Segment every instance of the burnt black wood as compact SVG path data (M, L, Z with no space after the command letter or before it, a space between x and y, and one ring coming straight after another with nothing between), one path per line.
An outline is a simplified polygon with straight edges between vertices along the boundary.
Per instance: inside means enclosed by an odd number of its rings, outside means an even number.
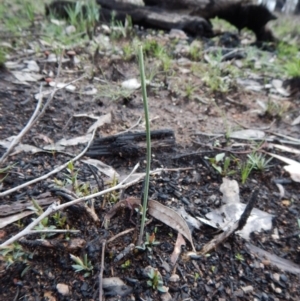
M131 157L135 157L145 153L146 147L146 131L140 132L129 132L117 135L114 135L102 138L95 139L93 143L86 153L86 155L90 157L97 158L104 156L110 156ZM175 145L175 139L174 130L165 129L163 130L157 130L151 131L152 149L155 150L155 149L159 150L172 149Z

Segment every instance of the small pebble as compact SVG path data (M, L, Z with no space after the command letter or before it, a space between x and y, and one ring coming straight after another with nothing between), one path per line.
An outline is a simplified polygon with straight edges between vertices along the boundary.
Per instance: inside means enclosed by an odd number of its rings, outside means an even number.
M280 278L281 281L286 283L287 281L288 283L288 279L286 275L282 274L281 273Z
M56 287L57 290L61 295L65 296L69 295L69 286L63 283L58 283Z
M280 275L278 273L274 273L273 275L273 279L277 282L281 281L280 280Z
M180 279L179 275L175 274L171 275L171 277L169 279L170 282L178 282Z
M241 287L241 288L244 292L245 294L250 293L254 290L253 286L249 285L250 286Z

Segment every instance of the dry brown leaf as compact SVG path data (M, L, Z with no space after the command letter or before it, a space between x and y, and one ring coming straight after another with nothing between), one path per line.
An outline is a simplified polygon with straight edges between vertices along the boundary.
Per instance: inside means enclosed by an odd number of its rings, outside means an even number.
M186 245L186 243L183 237L180 233L178 233L177 238L173 252L170 257L170 260L173 265L176 263L179 256L181 252L181 247L182 245Z
M148 213L154 217L172 228L180 233L186 238L189 240L192 246L194 252L195 251L196 252L190 230L186 222L177 212L170 208L166 206L165 206L158 202L153 200L149 200L148 205Z

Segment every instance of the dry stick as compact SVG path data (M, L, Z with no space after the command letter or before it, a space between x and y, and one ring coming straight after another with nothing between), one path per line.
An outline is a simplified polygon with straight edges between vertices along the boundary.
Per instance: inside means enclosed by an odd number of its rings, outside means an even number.
M247 205L239 220L235 222L231 225L229 229L214 237L211 241L204 245L200 253L201 254L203 255L211 251L211 250L216 248L218 244L219 244L225 240L233 233L237 231L242 229L245 225L257 200L258 191L259 191L258 187L256 187L253 192L251 196L250 200Z
M62 54L61 56L58 68L58 72L55 81L55 85L54 90L50 95L47 100L40 114L37 116L39 109L40 109L43 98L42 91L42 83L40 86L38 103L35 111L31 118L25 127L14 139L7 150L1 158L0 160L0 164L3 163L10 153L15 146L20 142L22 137L30 130L37 121L44 113L46 109L51 101L56 91L57 81L57 79L60 73L62 61Z
M127 180L136 170L139 166L139 164L137 164L126 178L117 185L113 187L107 189L84 197L79 198L75 200L59 205L59 203L55 202L48 207L46 211L45 211L37 218L23 230L0 245L0 248L4 247L16 241L25 235L35 227L41 221L46 217L55 212L66 208L72 205L74 205L83 201L86 201L93 198L98 197L104 194L114 191L118 189L124 189L138 182L145 176L143 175L130 182L126 184L124 184Z
M130 228L126 230L122 232L121 232L107 240L107 243L110 243L116 239L135 230L135 228Z
M38 113L42 103L43 98L41 94L42 88L42 83L40 86L40 96L35 110L33 114L27 124L17 136L15 137L6 151L0 159L0 164L2 164L8 156L14 147L19 143L21 139L31 128Z
M99 301L102 301L103 293L103 277L104 265L104 261L105 249L106 241L104 240L102 244L102 248L101 263L101 267L99 275Z
M33 230L29 231L26 235L36 234L41 233L78 233L81 231L79 230L73 230L69 229L71 230L65 229L46 229L44 230Z
M45 113L46 109L49 105L57 91L58 91L73 83L78 81L87 76L85 74L77 79L74 80L68 83L63 87L59 88L56 88L56 84L54 89L49 96L42 110L38 116L36 116L39 108L43 99L40 87L40 95L36 110L26 126L25 127L19 134L20 135L16 136L6 152L5 153L1 158L0 160L0 164L2 164L8 156L17 143L19 143L21 139L32 127L41 116ZM61 63L60 61L57 77L59 76Z
M28 182L22 184L18 186L8 190L1 193L0 192L0 197L2 197L10 194L11 193L28 186L38 182L42 180L44 180L53 175L57 173L62 170L68 166L69 162L73 162L81 158L86 152L90 146L94 138L95 132L96 129L95 129L92 134L92 136L88 144L84 150L81 153L71 160L70 160L64 164L56 168L50 172L38 178L32 180Z

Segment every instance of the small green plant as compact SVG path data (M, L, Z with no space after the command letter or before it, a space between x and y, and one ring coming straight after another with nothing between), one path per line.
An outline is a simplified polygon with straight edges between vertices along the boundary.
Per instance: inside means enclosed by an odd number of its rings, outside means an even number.
M235 255L235 259L241 262L244 261L244 258L242 254L238 253Z
M56 229L56 226L54 225L49 225L49 219L48 217L44 217L38 225L34 227L34 230L38 230L36 231L42 230L40 231L47 230L52 230ZM33 208L38 216L40 216L44 212L43 210L36 201L35 199L31 199L31 200L33 204ZM55 234L53 233L49 233L45 234L41 234L41 238L44 239L47 237L53 236Z
M229 170L230 165L231 161L230 157L226 156L225 157L225 153L222 153L218 154L214 157L213 158L205 157L205 159L208 159L211 164L220 174L224 176L228 176L232 175L236 173L237 172L233 170ZM219 163L223 162L224 160L223 167L219 165L221 164Z
M150 236L149 233L146 233L146 241L141 245L143 246L137 246L136 248L144 251L145 250L149 250L147 251L152 252L152 248L157 245L161 243L155 240L155 233L152 233Z
M5 60L6 62L6 58L5 55L6 57L6 52L3 47L0 46L0 67L4 66Z
M6 269L10 266L15 263L22 263L26 264L26 267L21 274L22 277L30 267L29 264L28 259L32 259L33 255L32 253L25 252L22 247L18 242L14 242L13 244L0 248L0 255L2 256L3 260L6 264Z
M192 44L189 49L189 55L193 61L198 61L200 60L202 55L201 50L197 44Z
M194 280L196 283L199 278L200 280L200 274L196 272L194 276Z
M127 43L123 45L122 49L123 53L123 57L125 61L131 60L131 59L134 55L135 53L130 43Z
M86 5L86 13L84 17L86 29L86 31L88 35L90 40L92 40L94 36L95 30L97 23L99 20L99 7L94 0L90 0Z
M13 165L9 165L5 167L1 168L0 169L0 184L5 180L8 175L10 171L15 165L14 163ZM1 61L0 63L1 65Z
M148 274L148 277L151 279L147 281L147 285L151 287L155 290L157 290L163 293L167 292L167 290L165 286L164 288L162 277L157 269L151 268Z
M76 273L84 271L86 271L83 276L84 277L88 277L91 273L93 271L93 267L91 263L88 259L87 254L84 254L83 258L81 259L80 257L70 254L70 258L77 264L72 265L72 267L75 271Z
M296 77L300 76L300 60L299 58L295 58L290 61L286 63L285 68L286 72L289 77Z
M189 81L185 86L185 95L187 98L188 99L192 99L194 93L197 87L194 85Z
M78 187L78 182L77 178L78 176L79 170L75 169L75 167L73 161L70 161L68 164L67 168L66 168L69 174L65 174L67 183L72 185L72 186L75 192Z
M131 261L130 260L126 260L121 266L122 269L126 269L130 267L131 265Z
M241 175L241 180L242 184L245 184L253 168L253 166L248 160L247 162L240 164L239 169L240 167Z
M83 30L83 8L82 3L78 1L79 2L76 2L75 6L72 7L71 5L66 7L66 11L68 15L68 19L70 22L70 24L76 27L80 27Z
M34 5L33 7L32 3L28 2L30 3L25 3L25 9L27 17L31 24L32 27L34 24L35 15L34 14Z
M280 119L287 110L288 109L288 105L285 105L281 103L277 102L273 100L268 100L267 103L266 108L264 114L272 118L278 118ZM300 65L299 66L300 68Z
M60 212L59 211L55 213L52 216L53 219L58 228L64 228L66 225L66 216L62 216Z
M247 155L248 159L248 164L252 166L252 169L262 172L270 168L271 167L270 162L273 158L266 159L266 156L260 153L253 153Z

